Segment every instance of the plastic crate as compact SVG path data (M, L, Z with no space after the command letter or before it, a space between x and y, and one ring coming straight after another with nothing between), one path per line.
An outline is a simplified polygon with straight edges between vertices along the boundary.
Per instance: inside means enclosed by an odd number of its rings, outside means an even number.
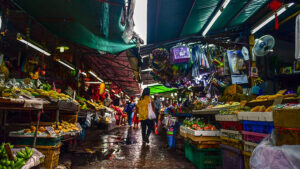
M275 134L276 144L277 146L286 145L300 145L300 129L290 128L275 127Z
M193 160L193 151L191 143L189 140L185 140L185 145L184 143L185 147L185 156L188 160L192 162Z
M214 169L217 167L222 165L222 157L221 150L219 149L201 149L195 146L193 146L193 161L192 161L194 165L196 165L198 169Z
M220 121L222 128L222 129L231 130L236 130L241 131L243 129L242 124L238 121Z
M269 135L270 134L259 133L244 131L242 131L243 137L245 141L251 142L259 144L263 139Z
M221 144L220 147L221 147L222 157L223 169L244 169L244 161L242 153L242 151L238 149L225 145Z
M261 133L265 133L270 134L274 128L274 126L273 122L254 121L242 121L244 131L254 132Z
M221 136L231 138L233 139L242 140L242 133L241 135L240 131L230 130L221 129Z
M60 145L52 146L36 146L35 148L40 152L45 155L45 157L44 162L40 164L42 168L49 169L54 169L58 166L60 153L60 148L62 144L58 144ZM25 145L15 145L15 147L25 147Z
M41 146L56 146L60 144L61 142L61 136L57 137L37 137L36 141L36 145ZM32 135L32 137L28 137L16 136L11 135L10 138L10 142L15 145L23 145L32 146L34 138Z
M222 137L221 135L222 144L233 147L234 148L241 150L243 150L243 144L241 140L234 139L226 137Z
M244 143L244 151L252 153L254 149L255 149L258 144L246 141Z
M251 153L243 151L244 163L244 165L245 169L251 169L250 166L250 161Z

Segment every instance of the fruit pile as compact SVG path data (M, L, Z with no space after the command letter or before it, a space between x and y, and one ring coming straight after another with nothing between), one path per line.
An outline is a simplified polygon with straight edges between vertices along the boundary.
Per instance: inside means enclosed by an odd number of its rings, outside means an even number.
M215 108L224 108L228 107L237 106L241 104L238 102L228 102L224 104L218 104L215 106L213 106L213 105L206 107L210 109Z
M188 127L194 130L198 130L211 131L215 131L216 129L217 128L213 125L206 123L199 119L189 118L191 119L187 118L183 121L183 125L186 127Z
M62 93L59 93L53 90L48 91L41 89L36 89L26 88L25 90L29 91L33 96L37 97L41 96L48 97L50 99L62 100L66 100L67 102L67 100L71 101L73 99L70 96Z
M244 106L240 106L242 107L234 107L227 110L220 110L220 114L224 115L237 114L239 113L237 112L244 111L242 112L249 111L250 111L250 107Z
M58 135L63 135L70 132L75 132L79 131L79 129L75 124L66 122L67 121L63 121L60 123L59 121L57 129L56 127L56 123L54 123L52 124L52 128L53 128L55 133ZM38 129L38 135L48 135L48 133L45 126L40 126ZM31 126L31 127L24 130L24 133L31 134L35 133L36 129L36 127L35 126Z
M15 158L13 159L15 160L9 160L5 147L5 144L7 143L2 143L2 144L0 147L0 169L20 169L25 165L27 161L33 154L33 150L28 148L29 147L25 147L25 149L18 152L17 153ZM12 147L13 149L13 145L11 145L8 143L11 149Z
M285 99L297 99L297 95L295 94L291 94L289 93L285 94L287 90L285 89L283 90L278 91L275 95L262 95L255 98L257 99L250 101L253 102L260 102L267 101L272 100L270 101L277 99L279 97L283 97Z
M86 102L88 105L89 106L95 109L95 110L99 110L105 108L102 102L98 103L93 102L89 101L86 101Z
M270 105L267 109L265 106L257 106L251 109L250 112L269 112L273 111L273 110L275 106L273 104L271 107Z

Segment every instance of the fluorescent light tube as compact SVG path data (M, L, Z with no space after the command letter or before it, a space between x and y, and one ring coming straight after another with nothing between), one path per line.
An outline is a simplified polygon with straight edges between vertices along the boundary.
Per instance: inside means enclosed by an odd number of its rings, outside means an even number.
M27 45L40 52L48 56L52 55L51 54L42 49L27 41L23 39L19 40L19 41Z
M103 82L103 80L97 76L94 72L90 71L88 72L98 80L101 82Z
M145 72L152 71L154 69L148 68L140 71Z
M101 84L103 82L84 82L87 84Z
M221 14L224 9L226 8L230 1L231 0L225 0L225 1L222 5L220 9L218 9L217 13L216 13L205 29L202 34L204 36L205 36L215 22Z
M73 67L62 61L58 59L57 60L58 62L72 70L75 70Z
M117 94L114 95L119 98L121 97Z
M257 26L255 27L251 30L251 34L254 34L255 33L267 24L274 19L275 19L275 13L274 13L265 20ZM293 3L289 3L287 6L287 8L284 6L279 9L277 13L277 16L281 15L282 13L286 11L286 9L292 6L293 5L295 4Z
M80 73L83 74L85 76L86 76L88 75L84 72Z

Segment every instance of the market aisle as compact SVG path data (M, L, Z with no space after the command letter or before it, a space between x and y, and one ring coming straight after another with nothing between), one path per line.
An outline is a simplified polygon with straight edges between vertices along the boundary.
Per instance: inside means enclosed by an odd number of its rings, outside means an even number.
M184 152L172 150L167 149L167 143L166 136L162 136L160 135L156 136L152 135L150 144L146 146L142 144L141 135L141 129L133 129L126 127L122 127L112 131L108 134L102 134L99 136L99 131L93 131L89 138L80 146L77 148L76 152L72 154L72 168L77 169L82 169L87 168L91 169L108 168L156 168L154 169L163 168L163 169L168 168L172 169L179 168L187 168L192 169L196 167L187 160L186 160L184 156ZM86 153L86 151L90 151L90 153Z

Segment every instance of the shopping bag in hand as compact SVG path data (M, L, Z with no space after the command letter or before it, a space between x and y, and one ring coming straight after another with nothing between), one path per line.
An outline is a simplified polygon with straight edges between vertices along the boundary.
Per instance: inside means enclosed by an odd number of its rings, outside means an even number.
M156 116L154 111L153 110L151 102L151 98L149 98L148 111L148 119L152 120L156 119Z

